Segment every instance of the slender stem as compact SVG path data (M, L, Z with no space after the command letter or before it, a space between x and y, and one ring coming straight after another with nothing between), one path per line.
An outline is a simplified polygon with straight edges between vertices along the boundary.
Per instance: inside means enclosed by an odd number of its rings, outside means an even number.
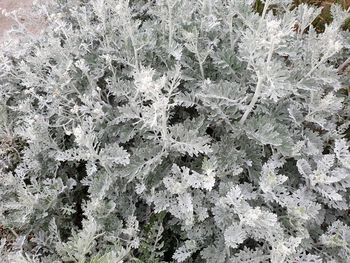
M172 16L172 7L170 5L169 1L167 1L168 9L168 14L169 18L168 18L169 23L168 27L169 25L169 30L168 47L170 51L172 44L173 33Z
M350 56L346 61L339 66L337 70L339 75L341 73L349 66L350 66Z
M260 96L262 85L265 76L261 76L259 72L257 72L258 81L257 82L255 92L251 101L247 109L244 113L240 121L238 122L242 125L245 122L248 116L254 107L257 101ZM265 18L268 8L270 4L270 0L266 0L265 3L262 14L258 30L259 31L262 24L262 22ZM274 43L271 43L270 49L267 58L266 62L266 66L268 66L272 58L273 53L274 49Z
M162 135L163 139L162 137L164 144L164 148L166 149L168 144L167 143L168 137L167 139L168 135L167 122L168 121L167 114L167 105L165 105L163 110L162 113L162 132L161 130Z
M320 65L322 65L325 60L324 56L309 72L305 75L305 77L309 77Z
M234 48L234 41L232 32L233 30L232 25L233 21L233 17L234 16L230 15L228 20L229 26L230 42L231 50L235 49Z
M240 10L236 10L235 13L238 17L240 17L245 25L253 32L257 31L256 30L256 28L254 28L254 26L244 17L245 16L238 11Z
M195 48L195 54L199 64L201 76L204 81L205 77L203 66L203 62L205 61L206 57L202 60L200 54L199 55L198 44L198 34L196 37L196 41L194 46Z
M239 123L242 125L246 120L248 116L252 110L256 103L259 97L260 96L263 79L264 78L259 75L261 74L258 74L258 81L256 87L255 92L251 101L247 109L243 115Z
M137 70L139 70L138 55L137 49L136 48L134 44L134 40L132 36L131 38L131 34L130 36L133 48L135 61L135 66Z
M336 52L332 52L332 53L328 55L324 55L320 61L314 66L313 67L304 77L300 79L298 83L303 82L301 81L308 77L320 66L329 58L333 56Z
M270 62L271 61L274 49L274 45L276 45L272 42L271 46L270 47L266 62L267 65L267 67Z
M260 96L262 83L264 79L264 76L261 76L259 72L257 75L258 76L258 80L253 98L248 107L248 108L242 117L240 121L241 126L245 121L255 105L257 101ZM272 58L273 53L274 49L274 44L272 43L267 57L266 66L268 66Z
M231 256L230 247L227 246L226 249L226 254L229 259Z
M200 60L199 63L200 71L203 81L205 78L204 71L202 62Z
M19 238L18 234L15 232L13 228L9 228L10 232L17 238Z
M267 12L267 10L270 4L270 2L269 4L270 0L266 0L264 6L261 18L263 20L264 19Z
M163 231L162 232L159 228L157 234L153 247L152 246L152 250L151 252L153 256L153 254L156 250L156 246L159 241L161 238L160 238Z
M211 98L215 99L224 100L233 104L233 105L237 105L237 101L229 98L213 94L209 94L199 93L197 95L204 98Z
M138 55L138 50L135 45L135 41L134 36L135 32L133 31L132 24L133 21L132 20L129 8L128 7L129 1L127 1L127 4L126 9L128 10L124 10L127 12L127 16L126 16L128 20L126 27L126 30L130 39L132 46L134 55L135 63L135 67L137 71L139 70Z

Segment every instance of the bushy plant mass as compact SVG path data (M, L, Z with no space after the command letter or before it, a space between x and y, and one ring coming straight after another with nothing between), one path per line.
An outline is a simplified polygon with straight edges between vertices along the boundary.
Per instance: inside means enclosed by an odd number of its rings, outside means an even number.
M349 13L336 5L331 6L332 22L326 25L323 32L318 32L312 24L321 12L320 8L303 4L296 6L288 0L264 0L261 12L254 10L254 0L57 0L37 10L46 18L45 32L38 36L28 35L20 25L11 32L19 41L4 42L0 54L0 124L1 128L0 139L0 261L6 263L50 263L69 262L92 263L144 262L149 263L172 262L245 263L350 262L350 197L350 132L349 76L344 63L350 55L350 32L341 29Z

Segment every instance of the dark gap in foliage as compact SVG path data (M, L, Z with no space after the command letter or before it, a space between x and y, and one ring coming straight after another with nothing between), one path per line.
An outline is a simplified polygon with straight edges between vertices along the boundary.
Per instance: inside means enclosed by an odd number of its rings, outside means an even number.
M253 250L257 248L257 247L261 247L265 244L263 242L255 240L255 239L248 237L243 243L239 245L238 250L242 250L246 247Z
M176 105L171 113L169 120L169 124L172 125L179 123L182 123L184 120L189 119L194 119L200 116L195 106L190 107L186 107L180 106Z
M167 262L173 262L173 258L172 258L175 251L178 246L181 239L181 236L177 233L180 233L180 225L174 225L168 226L168 222L170 222L173 218L173 217L170 213L166 213L166 215L163 221L164 223L164 229L163 236L168 238L164 239L164 242L165 240L164 247L165 252L164 255L163 260Z
M21 161L22 153L23 150L29 146L29 145L26 140L22 138L17 136L13 138L10 134L8 137L4 136L3 135L0 139L0 150L1 154L7 155L9 159L10 160L6 163L7 167L3 167L5 173L9 172L13 172L17 168Z
M144 200L140 199L135 203L135 208L137 208L135 211L135 215L141 226L145 225L148 221L150 213L150 208L149 206ZM143 228L142 226L141 228Z
M64 175L69 177L67 178L72 178L76 180L77 184L69 193L69 201L75 204L75 208L76 212L72 216L72 221L74 225L78 227L78 229L82 229L82 222L84 218L82 205L83 206L83 201L88 200L88 187L81 184L81 180L87 176L86 171L86 161L81 161L78 163L62 162L60 166L60 170L65 171ZM59 170L57 174L62 174Z

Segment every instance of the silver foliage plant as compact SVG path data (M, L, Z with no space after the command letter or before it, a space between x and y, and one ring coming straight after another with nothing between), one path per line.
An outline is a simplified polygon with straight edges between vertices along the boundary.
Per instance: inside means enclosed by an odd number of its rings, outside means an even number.
M261 14L254 10L254 1L230 0L88 0L57 0L37 10L47 19L45 32L39 36L29 35L21 25L12 31L20 41L3 43L0 58L1 133L0 216L1 230L0 261L13 263L46 262L112 263L119 262L204 262L213 263L236 262L248 263L257 262L287 263L304 262L349 262L350 254L349 200L350 174L349 128L350 124L349 96L345 88L349 85L349 76L336 70L350 55L350 32L341 30L342 23L350 15L334 4L331 9L333 22L325 26L324 32L317 32L312 23L322 10L305 4L294 7L290 1L265 0Z

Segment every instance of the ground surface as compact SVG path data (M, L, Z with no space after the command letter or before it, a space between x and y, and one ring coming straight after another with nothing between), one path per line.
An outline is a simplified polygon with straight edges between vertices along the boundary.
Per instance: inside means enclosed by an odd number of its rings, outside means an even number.
M31 7L34 0L0 0L0 35L0 39L4 37L4 33L11 28L11 26L15 24L14 20L2 14L1 13L2 10L11 11L21 8L22 10L19 18L29 30L30 32L34 33L38 33L42 27L42 20L32 17ZM316 28L322 29L324 24L330 21L331 17L329 13L329 7L332 3L336 3L341 5L345 9L350 8L350 0L293 0L296 5L303 3L313 4L324 7L323 15L317 20L315 24ZM256 6L258 11L261 6L262 0L256 0ZM350 30L350 18L344 29Z
M14 19L5 16L2 12L4 10L9 12L20 9L18 15L18 19L28 28L30 32L35 33L40 32L40 23L37 18L33 18L31 15L31 9L33 0L0 0L0 39L4 37L5 32L11 28L16 23Z

